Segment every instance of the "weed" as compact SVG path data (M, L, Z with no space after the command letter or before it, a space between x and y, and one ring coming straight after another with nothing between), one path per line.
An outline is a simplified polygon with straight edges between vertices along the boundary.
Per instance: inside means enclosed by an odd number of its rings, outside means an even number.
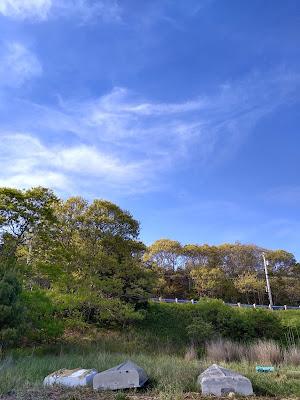
M116 400L127 400L127 395L123 392L118 392L117 394L116 392L115 399Z

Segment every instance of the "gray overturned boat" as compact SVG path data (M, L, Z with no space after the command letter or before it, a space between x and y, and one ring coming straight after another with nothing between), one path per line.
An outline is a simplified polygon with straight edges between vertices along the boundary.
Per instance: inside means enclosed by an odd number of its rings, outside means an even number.
M142 387L148 379L146 372L140 367L131 361L127 361L117 366L99 373L94 376L93 381L93 388L97 390L113 390L135 388Z
M198 378L198 383L201 387L203 395L207 395L224 396L231 392L241 395L248 396L253 395L253 390L252 385L250 380L244 376L231 370L221 367L217 364L213 364L201 374Z

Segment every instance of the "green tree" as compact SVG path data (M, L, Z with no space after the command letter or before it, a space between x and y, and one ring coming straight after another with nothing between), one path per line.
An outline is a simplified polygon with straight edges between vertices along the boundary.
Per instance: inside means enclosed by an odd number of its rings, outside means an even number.
M153 243L147 250L144 256L144 260L158 275L158 285L155 289L155 294L164 297L194 297L195 289L199 293L215 295L229 301L254 302L263 303L265 298L265 282L262 252L264 252L270 264L269 271L272 283L276 303L297 304L300 300L298 295L299 267L295 261L294 255L283 250L267 250L252 244L228 243L217 246L190 244L181 246L179 242L166 239L160 239ZM220 290L214 285L218 281L217 274L225 279ZM211 278L211 285L217 289L213 291L208 282ZM190 274L195 269L203 272ZM205 276L214 275L205 282ZM196 280L194 274L199 275Z
M227 278L224 272L221 268L217 267L213 268L205 267L199 267L201 268L196 268L191 271L191 275L193 280L194 280L195 288L199 296L203 297L220 298L225 298L229 296L232 290L232 284Z
M0 267L0 347L9 345L16 341L20 334L21 323L23 322L24 314L24 308L22 305L20 297L21 295L21 284L15 272L8 270L2 264Z
M295 258L293 254L283 250L275 250L271 251L267 251L266 253L266 257L269 263L270 269L273 273L276 272L284 273L288 273L295 267L296 263L296 262Z
M169 270L174 271L182 265L183 258L182 248L181 244L177 241L166 239L160 239L155 242L150 246L148 247L146 252L144 256L144 261L154 263L158 266L165 269Z
M217 265L222 265L222 256L218 246L211 246L207 244L202 245L188 244L184 246L182 251L185 258L185 267L189 270L196 267L213 267Z
M266 285L264 280L258 278L256 273L247 272L237 277L234 281L234 285L238 292L246 296L246 302L248 303L252 302L253 303L257 303L263 304L265 291L265 285Z
M239 243L229 244L227 243L217 247L221 257L221 263L219 264L225 272L227 276L233 278L247 272L255 272L263 267L261 255L262 249L254 245L247 245Z
M153 272L149 269L145 268L141 260L145 247L138 239L139 231L139 223L133 218L129 212L122 210L114 204L103 200L96 200L90 204L82 198L71 198L66 201L59 202L55 209L56 223L47 236L38 236L34 241L33 253L35 261L36 281L44 282L44 287L46 287L63 302L63 292L76 298L78 303L72 305L74 309L81 310L86 320L93 322L108 321L108 315L115 321L124 321L131 320L134 315L139 319L138 305L144 303L150 296L153 285Z
M26 190L21 190L9 188L0 188L0 241L1 245L11 243L10 255L14 255L20 245L25 246L25 255L28 263L30 262L31 252L32 237L39 229L44 230L53 223L54 216L53 213L53 205L57 202L57 198L49 189L39 187Z
M26 340L32 342L50 342L56 339L62 335L64 331L64 323L59 317L59 311L46 291L35 288L30 291L24 291L21 298L25 308L25 317L23 334Z

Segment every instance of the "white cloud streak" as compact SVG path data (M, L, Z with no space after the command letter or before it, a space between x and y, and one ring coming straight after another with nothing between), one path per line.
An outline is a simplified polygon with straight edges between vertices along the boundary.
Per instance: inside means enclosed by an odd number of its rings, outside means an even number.
M43 144L39 139L29 134L11 133L2 133L1 141L0 164L1 176L0 181L0 185L5 186L11 186L25 187L37 185L49 186L62 191L69 192L73 187L73 179L82 180L82 182L87 179L101 179L101 185L105 184L111 186L117 185L121 187L125 185L129 185L133 181L137 182L141 177L140 173L141 165L135 162L123 164L120 159L112 154L104 153L92 146L83 145L65 146L51 145L51 146Z
M157 103L145 101L135 94L124 88L114 88L110 93L99 98L84 102L61 102L61 110L64 116L63 122L69 121L69 126L76 119L76 135L99 142L112 144L116 147L129 149L142 157L160 158L164 157L164 163L182 157L191 157L196 156L199 162L206 165L214 159L223 159L232 156L259 120L292 99L300 83L300 76L276 72L267 78L262 76L254 76L243 81L223 85L213 95L203 96L180 103ZM211 157L217 151L218 157Z
M167 103L151 102L124 88L115 87L111 92L96 99L65 101L61 99L56 107L50 107L24 102L6 105L6 113L11 114L18 109L18 119L14 122L2 120L0 127L0 136L4 136L6 145L0 147L0 156L10 155L8 160L14 160L14 165L6 169L4 181L19 182L26 176L30 180L37 180L45 176L48 181L60 187L70 186L71 182L79 186L95 187L95 183L100 178L102 187L113 188L125 194L157 188L157 184L164 185L164 173L173 172L194 162L204 171L217 163L222 162L233 155L260 119L277 109L281 105L292 101L300 83L299 75L278 74L269 74L268 78L255 76L246 80L224 85L211 95L203 96L180 103ZM8 133L13 132L30 132L30 134L17 135ZM18 147L24 149L20 155Z
M52 0L0 0L0 13L7 17L10 17L16 19L26 19L30 18L40 20L45 20L49 14L52 4Z
M22 44L17 42L9 42L4 45L0 51L0 86L8 86L17 87L23 85L27 81L42 74L42 67L38 59L34 53L33 53Z
M45 21L50 18L64 17L68 18L73 17L77 18L83 23L89 22L100 19L104 22L120 21L121 17L121 10L118 4L115 0L0 0L0 12L3 16L19 20Z
M52 0L53 3L52 8L52 17L78 17L81 21L82 24L92 22L97 20L101 20L104 22L119 22L121 19L121 8L115 0Z

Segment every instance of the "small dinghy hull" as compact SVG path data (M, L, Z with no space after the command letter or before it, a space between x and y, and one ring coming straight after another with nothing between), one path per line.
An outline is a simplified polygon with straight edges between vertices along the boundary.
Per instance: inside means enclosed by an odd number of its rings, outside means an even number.
M94 376L93 381L93 388L96 390L114 390L134 388L138 388L143 386L148 379L146 372L140 367L134 363L130 361L126 361L120 365L99 373Z

